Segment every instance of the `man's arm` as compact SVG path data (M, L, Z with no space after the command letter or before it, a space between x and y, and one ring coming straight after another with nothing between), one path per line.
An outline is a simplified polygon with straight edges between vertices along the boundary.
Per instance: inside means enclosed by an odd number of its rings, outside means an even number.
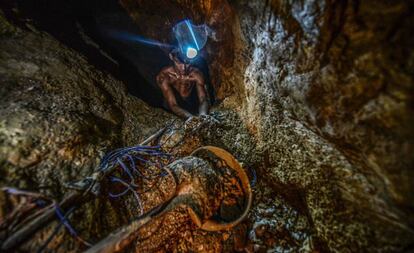
M199 102L199 115L207 115L209 105L207 97L207 93L205 89L204 80L204 78L201 72L197 71L196 70L195 77L196 85L198 98Z
M159 86L168 105L168 106L171 110L173 112L178 116L182 118L186 119L193 116L192 114L182 108L178 106L174 93L172 90L167 77L166 79L165 74L162 73L157 76L157 81Z

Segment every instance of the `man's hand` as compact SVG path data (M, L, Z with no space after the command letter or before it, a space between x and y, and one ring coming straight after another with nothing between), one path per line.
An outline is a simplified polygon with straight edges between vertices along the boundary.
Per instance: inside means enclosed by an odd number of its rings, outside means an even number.
M203 122L210 123L219 123L219 122L216 118L211 115L207 114L200 114L200 118L201 118Z

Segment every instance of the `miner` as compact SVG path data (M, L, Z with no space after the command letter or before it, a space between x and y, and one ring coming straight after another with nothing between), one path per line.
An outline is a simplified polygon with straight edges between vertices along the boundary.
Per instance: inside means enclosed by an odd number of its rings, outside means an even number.
M187 119L193 116L203 116L207 115L209 106L207 94L205 86L203 73L197 68L191 65L188 60L194 57L197 51L187 50L187 54L183 57L176 48L169 53L169 57L172 61L174 65L166 67L160 71L156 78L157 83L161 90L164 98L163 106L177 115L182 118Z

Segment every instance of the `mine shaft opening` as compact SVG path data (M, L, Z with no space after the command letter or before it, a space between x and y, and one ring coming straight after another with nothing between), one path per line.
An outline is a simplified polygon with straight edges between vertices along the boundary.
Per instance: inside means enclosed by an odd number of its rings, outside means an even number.
M56 0L52 1L48 0L30 1L19 0L15 1L7 0L0 4L6 15L18 25L27 30L29 24L41 31L47 32L65 45L80 53L87 58L88 62L100 70L110 74L125 84L129 94L139 98L151 106L166 109L162 93L156 82L156 76L165 66L170 66L174 63L168 58L168 51L157 46L140 43L130 36L134 35L141 37L138 26L117 0L96 0L88 1L78 0L72 1ZM210 82L209 71L207 61L201 57L192 64L203 73L207 92L210 99L210 103L214 103L214 91ZM172 37L166 34L167 39ZM116 35L112 36L114 31L116 31Z

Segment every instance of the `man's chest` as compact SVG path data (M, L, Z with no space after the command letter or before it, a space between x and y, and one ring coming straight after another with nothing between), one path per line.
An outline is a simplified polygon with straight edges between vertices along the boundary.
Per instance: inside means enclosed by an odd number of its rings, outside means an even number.
M190 80L175 79L172 83L173 88L182 96L180 97L187 97L191 94L192 90L194 87L194 81Z

